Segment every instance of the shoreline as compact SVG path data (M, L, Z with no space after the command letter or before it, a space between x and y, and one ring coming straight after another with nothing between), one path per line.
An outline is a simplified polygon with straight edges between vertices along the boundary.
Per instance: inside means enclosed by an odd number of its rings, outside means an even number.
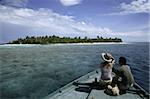
M0 46L38 46L41 45L39 46L46 45L102 45L109 44L107 45L112 44L131 44L133 43L121 42L101 42L97 43L60 43L46 44L1 44Z

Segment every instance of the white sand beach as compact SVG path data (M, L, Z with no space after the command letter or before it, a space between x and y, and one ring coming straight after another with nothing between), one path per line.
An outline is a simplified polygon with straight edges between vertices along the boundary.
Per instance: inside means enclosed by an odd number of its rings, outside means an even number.
M107 45L116 44L131 44L133 43L121 42L118 43L114 42L101 42L97 43L63 43L49 44L6 44L0 45L1 46L28 46L28 47L32 46L36 46L49 45L97 45L104 44L102 45L109 44Z

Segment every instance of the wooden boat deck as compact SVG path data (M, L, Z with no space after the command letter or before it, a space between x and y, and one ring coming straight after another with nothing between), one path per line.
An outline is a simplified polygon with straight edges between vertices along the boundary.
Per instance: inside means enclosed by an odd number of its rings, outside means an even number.
M92 72L87 74L88 75L83 76L76 80L70 83L62 88L59 89L54 92L43 99L149 99L149 97L145 97L142 93L133 92L131 91L130 93L130 91L125 94L117 96L111 96L104 93L104 90L100 90L93 88L88 87L85 85L84 84L80 86L77 86L73 85L73 82L87 83L91 83L95 81L95 78L99 79L99 77L101 73L99 70L97 70ZM135 89L134 87L133 89Z
M122 95L116 96L110 96L106 94L104 94L104 90L92 90L90 94L87 99L141 99L141 97L139 95L128 93Z

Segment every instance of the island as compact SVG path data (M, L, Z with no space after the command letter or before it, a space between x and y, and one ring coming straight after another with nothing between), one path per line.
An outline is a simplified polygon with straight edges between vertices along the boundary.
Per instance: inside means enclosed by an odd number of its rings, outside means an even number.
M118 38L105 38L97 36L97 38L93 38L83 37L85 38L77 37L72 38L70 37L61 37L53 35L51 36L37 36L39 37L31 36L32 37L27 36L24 38L17 38L19 39L6 43L9 44L48 44L63 43L91 43L106 42L122 42L122 39Z

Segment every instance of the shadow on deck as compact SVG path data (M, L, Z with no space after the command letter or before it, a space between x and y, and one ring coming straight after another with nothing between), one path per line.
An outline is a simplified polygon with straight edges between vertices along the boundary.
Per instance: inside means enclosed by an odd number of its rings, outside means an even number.
M90 96L91 91L94 90L98 90L96 91L100 90L98 91L103 90L103 93L110 96L115 96L111 94L113 93L109 92L106 92L107 88L107 85L109 84L105 83L92 82L90 83L83 83L75 82L72 84L78 87L74 89L76 90L75 91L88 93ZM145 94L145 92L144 92L140 89L138 89L138 86L134 85L132 89L128 89L127 91L122 93L120 96L127 93L129 94L133 94L137 95L141 97L141 99L145 99L145 98L149 99L149 95Z

